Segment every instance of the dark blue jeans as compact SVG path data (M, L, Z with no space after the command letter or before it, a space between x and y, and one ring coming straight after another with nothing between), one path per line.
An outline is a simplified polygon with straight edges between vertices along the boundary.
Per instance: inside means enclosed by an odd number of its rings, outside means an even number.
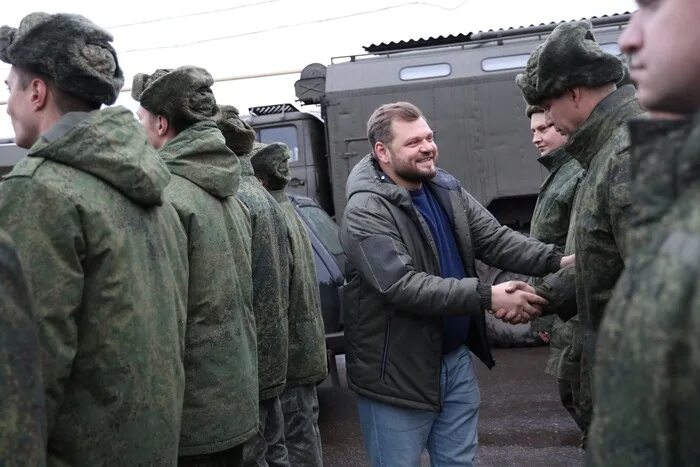
M443 357L441 368L441 394L442 410L438 412L404 408L360 396L359 401L360 420L365 444L372 467L419 467L422 450L427 449L433 467L461 467L473 465L477 449L477 429L480 394L471 355L465 345Z

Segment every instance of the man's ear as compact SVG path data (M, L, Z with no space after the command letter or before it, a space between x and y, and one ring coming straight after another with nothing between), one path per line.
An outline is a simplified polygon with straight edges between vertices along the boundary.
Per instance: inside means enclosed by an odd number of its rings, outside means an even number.
M583 95L582 91L580 87L577 87L570 89L567 91L568 95L575 107L575 108L579 108L581 104L582 99Z
M34 111L39 111L45 108L47 104L48 100L49 87L47 86L46 82L40 79L34 78L36 79L32 79L29 85L30 89L30 100L32 107Z
M167 118L161 115L157 115L157 124L156 128L158 136L164 136L167 134L170 127L169 122Z
M374 153L377 158L380 162L385 164L389 163L389 150L386 144L380 141L377 141L374 146Z

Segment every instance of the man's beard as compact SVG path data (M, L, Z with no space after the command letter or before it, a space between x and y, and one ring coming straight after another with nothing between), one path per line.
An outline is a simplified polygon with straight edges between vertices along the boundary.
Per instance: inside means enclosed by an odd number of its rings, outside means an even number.
M436 175L437 171L436 157L433 158L433 170L418 170L407 164L400 163L398 164L394 164L394 171L396 175L408 181L421 183L429 181ZM398 159L392 155L395 162Z

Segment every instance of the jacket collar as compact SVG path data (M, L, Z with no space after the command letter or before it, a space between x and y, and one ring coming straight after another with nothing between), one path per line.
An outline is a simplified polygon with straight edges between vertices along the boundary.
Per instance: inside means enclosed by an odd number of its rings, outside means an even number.
M635 97L635 88L631 85L627 85L618 89L609 95L598 104L588 118L577 131L570 135L565 151L580 162L584 169L588 169L591 162L594 157L608 140L616 129L627 120L641 112Z
M539 163L543 165L547 169L550 174L555 174L564 164L572 159L572 158L563 148L559 148L545 155L541 156L537 159Z

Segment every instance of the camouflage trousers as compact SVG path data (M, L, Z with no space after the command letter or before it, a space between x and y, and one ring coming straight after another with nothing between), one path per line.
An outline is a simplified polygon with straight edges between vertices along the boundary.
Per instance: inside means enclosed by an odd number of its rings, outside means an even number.
M242 467L242 459L243 445L240 445L233 448L223 451L208 454L189 456L178 457L178 467Z
M290 467L284 437L284 419L279 396L265 400L261 400L259 404L259 423L257 433L243 445L243 467Z
M579 321L575 321L572 329L571 342L563 349L557 373L558 380L568 380L571 384L574 412L572 416L582 431L582 446L585 447L588 431L592 417L591 376L591 368L584 355L583 348L583 326Z
M285 440L291 467L323 467L322 446L320 432L318 425L319 409L316 384L307 384L309 385L287 387L280 397L285 423Z

